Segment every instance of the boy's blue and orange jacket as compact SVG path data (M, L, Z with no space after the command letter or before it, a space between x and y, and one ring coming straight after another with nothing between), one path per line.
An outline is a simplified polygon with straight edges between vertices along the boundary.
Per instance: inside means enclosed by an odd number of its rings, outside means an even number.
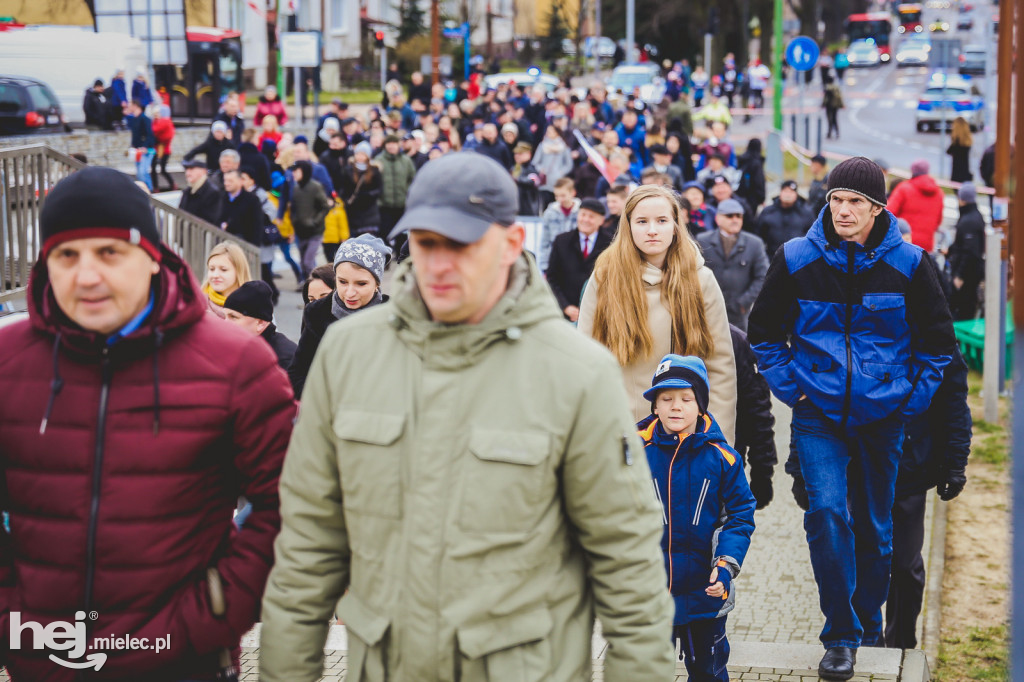
M665 431L656 415L651 415L636 425L642 438L656 493L663 505L665 529L662 540L670 591L676 604L675 625L684 625L692 621L723 616L733 609L735 602L735 584L730 588L726 599L705 595L712 569L719 559L724 560L732 576L737 576L749 546L754 526L755 499L750 490L739 456L727 443L718 425L709 414L699 417L695 433L676 436Z

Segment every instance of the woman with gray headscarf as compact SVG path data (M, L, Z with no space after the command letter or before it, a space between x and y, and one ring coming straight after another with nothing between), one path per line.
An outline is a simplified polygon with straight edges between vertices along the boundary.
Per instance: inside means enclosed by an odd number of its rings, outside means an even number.
M303 314L302 331L294 357L288 372L296 397L300 399L305 381L317 349L328 327L336 321L347 317L358 311L387 301L388 297L382 294L380 285L384 271L392 256L392 249L379 238L366 233L343 242L335 254L334 263L336 278L335 290L331 295L311 302L306 306Z

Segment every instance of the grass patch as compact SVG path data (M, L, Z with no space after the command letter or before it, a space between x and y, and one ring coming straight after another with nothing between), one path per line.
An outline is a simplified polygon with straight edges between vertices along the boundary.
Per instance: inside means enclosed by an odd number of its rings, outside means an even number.
M321 92L321 106L326 106L330 101L336 97L351 104L379 104L383 95L382 91L374 89L375 90L343 90L340 92ZM290 106L295 106L295 94L290 94L282 99Z
M985 434L1001 433L1005 430L1002 426L982 420L976 420L973 425L976 431Z
M976 439L972 447L971 458L1002 468L1008 462L1008 449L1005 442L1005 438L993 435L983 439Z
M1006 623L984 628L970 628L966 635L942 638L937 665L932 678L938 682L958 682L964 680L980 682L1000 682L1009 679L1008 652L1009 629Z

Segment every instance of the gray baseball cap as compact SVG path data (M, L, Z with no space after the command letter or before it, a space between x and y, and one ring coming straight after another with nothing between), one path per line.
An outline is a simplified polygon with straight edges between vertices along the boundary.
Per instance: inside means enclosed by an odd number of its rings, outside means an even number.
M422 229L432 231L460 243L467 244L479 241L494 222L507 227L514 223L518 210L518 191L510 174L501 164L482 154L471 150L446 155L427 163L417 174L409 189L404 215L389 235L389 239L409 230Z
M739 214L741 215L745 213L742 204L732 198L724 200L718 204L716 211L718 214L727 215L734 215Z

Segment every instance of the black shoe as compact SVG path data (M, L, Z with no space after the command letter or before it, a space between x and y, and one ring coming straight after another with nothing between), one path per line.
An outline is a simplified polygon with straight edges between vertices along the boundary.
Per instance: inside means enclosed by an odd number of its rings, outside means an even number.
M856 650L848 647L835 647L827 650L819 664L818 673L821 679L843 681L851 679L854 675L854 666L856 659Z

